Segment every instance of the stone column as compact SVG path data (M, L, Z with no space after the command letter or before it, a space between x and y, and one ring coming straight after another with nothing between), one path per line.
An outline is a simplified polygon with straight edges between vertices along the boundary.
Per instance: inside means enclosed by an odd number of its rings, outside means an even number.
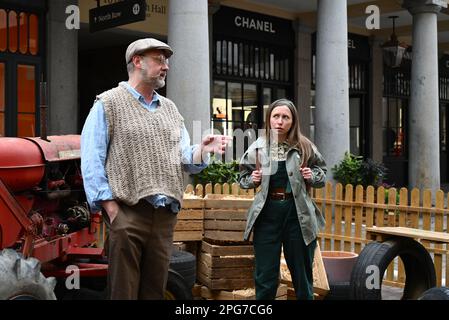
M293 22L296 38L295 63L295 86L296 106L299 112L300 124L301 131L305 136L310 137L310 113L311 99L312 53L312 34L313 30L311 28L301 25L300 21L297 20Z
M210 82L209 49L208 14L208 0L170 0L168 14L168 44L174 49L174 54L170 60L170 69L168 73L167 90L167 96L174 101L185 121L185 125L191 137L193 143L198 143L203 131L210 128ZM196 128L197 124L201 124L201 129ZM195 131L192 129L195 120Z
M413 49L411 83L411 92L409 112L409 188L416 187L420 189L428 188L435 190L440 189L439 130L439 108L438 75L438 46L437 23L437 14L441 9L441 5L447 6L446 1L428 0L408 0L402 4L413 16Z
M370 71L369 73L371 78L369 82L370 83L369 98L370 116L372 125L370 129L371 133L371 148L370 153L373 160L377 162L383 162L383 133L382 129L383 113L382 103L383 95L383 54L381 46L383 42L379 39L373 37L370 39L371 51L371 60Z
M48 76L47 78L49 95L48 104L48 133L53 135L64 134L73 134L78 132L78 37L78 33L76 29L68 30L66 27L66 20L68 16L66 13L66 7L70 5L78 5L78 0L48 0L49 7L47 19L47 72Z
M344 153L350 149L349 119L348 39L347 22L347 0L318 0L317 27L316 84L316 125L315 142L323 155L328 165L329 179L332 180L331 168L343 159Z

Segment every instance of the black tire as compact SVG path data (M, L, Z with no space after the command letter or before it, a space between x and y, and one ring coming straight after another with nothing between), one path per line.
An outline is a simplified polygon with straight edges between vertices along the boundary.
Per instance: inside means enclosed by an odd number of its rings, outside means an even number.
M343 282L329 283L329 287L330 289L326 296L325 295L324 300L346 300L350 299L350 283L348 280L347 282Z
M419 300L449 300L449 287L434 287L424 292L418 299Z
M436 282L436 277L434 265L431 256L423 246L418 242L409 238L394 238L381 243L375 242L367 244L360 254L352 271L351 278L351 298L358 300L382 300L381 291L383 276L388 266L395 257L399 256L403 262L406 276L406 280L402 299L417 299L424 291L435 286ZM379 286L371 289L367 288L367 279L369 283L373 274L367 268L371 266L377 267L379 272Z
M194 255L189 252L177 250L173 250L170 260L170 269L174 270L183 277L185 282L190 290L196 282L196 259Z
M165 300L193 300L192 292L191 288L188 287L183 277L178 273L172 270L169 270L166 288L165 296Z
M66 278L57 278L57 284L55 290L54 290L57 300L107 300L107 290L106 288L107 284L106 277L80 277L80 289L72 289L70 290L66 288Z
M24 259L22 255L11 249L5 249L0 252L0 300L56 300L54 289L56 285L56 279L52 277L47 278L40 272L41 266L39 260L32 258Z

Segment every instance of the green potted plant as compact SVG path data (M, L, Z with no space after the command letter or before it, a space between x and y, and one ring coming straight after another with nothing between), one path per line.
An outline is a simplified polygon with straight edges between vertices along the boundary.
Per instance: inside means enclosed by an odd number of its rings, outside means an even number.
M224 162L212 157L210 163L207 168L206 168L199 173L192 175L194 180L195 185L200 184L205 185L209 183L214 184L218 183L222 184L226 183L231 184L238 181L239 173L239 166L237 161L235 160L228 162Z
M387 168L381 163L375 162L374 160L370 159L363 160L363 157L354 155L348 152L346 152L343 160L332 168L332 171L334 179L343 184L341 185L351 184L355 187L357 185L361 185L365 188L371 185L375 187L381 186L387 174Z

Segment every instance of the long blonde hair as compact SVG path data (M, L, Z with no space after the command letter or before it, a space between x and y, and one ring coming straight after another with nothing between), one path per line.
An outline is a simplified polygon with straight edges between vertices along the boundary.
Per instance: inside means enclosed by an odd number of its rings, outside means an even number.
M293 102L287 99L278 99L270 104L266 114L265 123L265 134L267 143L270 144L270 132L271 128L270 121L272 111L277 107L282 106L287 106L292 114L292 126L287 134L287 141L291 147L296 147L301 151L302 155L302 164L307 164L313 152L313 143L306 137L301 133L299 122L299 118L297 110Z

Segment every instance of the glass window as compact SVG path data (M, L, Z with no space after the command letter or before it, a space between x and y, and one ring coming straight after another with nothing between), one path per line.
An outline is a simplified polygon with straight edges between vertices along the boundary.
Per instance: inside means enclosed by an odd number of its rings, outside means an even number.
M361 136L361 97L351 97L349 101L350 113L350 152L355 155L361 155L361 140L360 142Z
M17 106L18 114L18 136L34 136L35 130L35 121L36 99L36 89L35 66L27 65L20 65L19 63L17 70L17 78L18 102Z
M0 112L4 112L5 110L5 65L4 63L0 63Z
M244 75L245 77L249 76L249 55L250 55L249 51L249 47L246 43L244 46Z
M14 11L10 11L9 14L9 20L8 18L9 24L9 51L13 53L17 51L18 47L18 29L17 22L18 18L16 12Z
M221 50L221 41L217 41L216 44L216 60L215 62L216 66L216 70L217 74L220 74L221 72L221 63L222 59Z
M253 128L251 129L257 130L258 126L257 102L257 88L255 84L244 84L244 101L243 108L245 124L244 128L247 129Z
M275 61L275 80L279 80L280 69L279 66L279 61L277 58Z
M214 73L218 75L231 75L240 77L272 80L291 81L291 72L290 68L292 64L291 58L284 48L276 47L265 47L255 43L243 43L220 39L221 40L215 40L213 58Z
M239 75L242 77L244 74L244 47L242 43L240 43L239 46Z
M289 63L288 59L285 59L284 62L284 76L283 80L285 81L289 81Z
M407 105L407 100L398 98L383 98L383 109L385 110L383 122L384 125L383 130L384 135L383 140L384 155L397 157L405 155L406 144L405 137L405 112Z
M278 88L277 91L277 97L274 99L279 99L284 98L289 99L289 97L287 97L286 89L280 88Z
M18 112L34 113L35 111L36 96L35 93L36 86L35 77L35 67L30 65L18 65L17 73L18 79Z
M5 136L5 119L4 119L5 117L4 112L0 112L0 137Z
M20 53L25 54L28 52L28 16L25 12L21 12L19 16L19 49Z
M227 63L228 59L227 54L227 43L228 42L224 41L222 43L222 73L225 74L227 73Z
M5 10L1 9L0 10L0 51L6 51L7 47L7 15Z
M254 58L255 60L254 53L254 48L251 44L249 47L249 75L250 77L254 77Z
M228 105L231 105L231 102L226 100L226 85L225 81L214 81L213 91L213 95L212 112L211 112L213 120L213 124L212 128L218 130L221 134L225 134L227 129L226 119L227 115Z
M263 91L263 117L262 122L263 120L263 125L265 125L266 113L270 105L273 101L273 89L269 88L264 88Z
M232 103L232 113L228 115L228 120L231 121L235 121L242 122L243 120L242 99L242 87L241 83L229 82L228 85L228 99L230 99Z
M18 131L17 136L20 137L31 137L35 136L35 115L33 114L18 114Z
M229 41L228 44L228 55L227 53L228 61L228 74L230 74L230 76L233 72L233 61L232 63L233 57L233 43Z
M238 57L239 52L238 48L238 44L236 43L234 43L233 61L234 69L234 74L238 76L239 68L238 62L239 64Z
M310 115L310 139L313 143L315 140L315 114L316 110L315 103L315 90L311 90L311 96Z
M37 16L35 15L30 15L29 20L29 49L31 54L36 56L39 52L39 21Z
M5 65L4 63L0 63L0 136L4 136L5 134L5 113L4 115L5 109Z

